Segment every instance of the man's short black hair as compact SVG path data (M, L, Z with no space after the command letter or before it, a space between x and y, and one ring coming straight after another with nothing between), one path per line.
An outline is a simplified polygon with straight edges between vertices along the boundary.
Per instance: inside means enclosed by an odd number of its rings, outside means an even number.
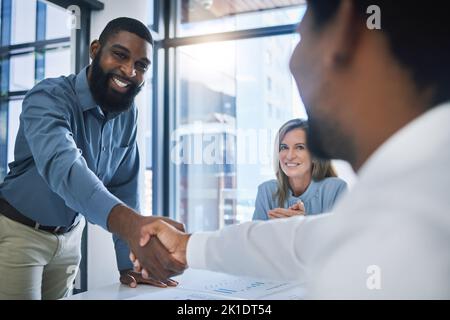
M122 31L126 31L134 34L145 40L153 46L153 39L149 30L143 23L135 19L126 17L120 17L110 21L106 26L100 35L99 40L100 44L103 45L107 42L110 37Z
M394 57L406 68L410 71L416 84L419 89L430 87L434 87L436 91L432 103L436 104L450 100L450 22L448 18L447 1L437 0L426 2L417 2L409 0L353 0L354 7L362 23L366 24L367 18L371 15L366 13L367 9L370 5L378 5L381 12L381 31L386 35ZM316 26L318 30L329 22L335 15L342 1L338 0L308 0L308 5L312 12Z

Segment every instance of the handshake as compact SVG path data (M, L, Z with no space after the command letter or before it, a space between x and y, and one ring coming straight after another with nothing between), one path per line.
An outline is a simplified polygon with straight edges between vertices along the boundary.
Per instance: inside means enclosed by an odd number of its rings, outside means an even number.
M137 244L129 243L130 247L130 258L134 266L134 270L127 270L121 272L120 282L134 288L139 284L148 284L160 287L175 286L179 283L169 278L181 274L187 268L186 249L190 234L185 233L184 227L181 223L162 217L145 217L139 227L139 238Z

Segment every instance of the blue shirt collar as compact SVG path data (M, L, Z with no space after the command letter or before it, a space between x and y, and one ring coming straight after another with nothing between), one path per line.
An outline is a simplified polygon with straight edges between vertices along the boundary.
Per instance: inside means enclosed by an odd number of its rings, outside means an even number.
M89 66L86 66L77 74L76 79L76 93L78 97L82 111L86 111L90 109L97 108L98 106L93 97L88 84L87 74L87 70Z
M87 71L90 65L88 65L79 72L76 77L76 82L75 86L77 95L80 103L80 106L83 112L88 110L95 109L100 116L100 117L104 117L103 111L101 109L95 101L92 95L88 82ZM107 119L113 119L121 114L120 112L109 112Z

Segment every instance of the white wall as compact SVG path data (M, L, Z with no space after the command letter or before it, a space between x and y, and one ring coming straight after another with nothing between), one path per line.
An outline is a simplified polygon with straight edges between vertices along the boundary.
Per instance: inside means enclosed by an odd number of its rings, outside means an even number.
M88 291L112 283L117 283L119 276L116 263L111 234L96 226L88 225L88 264L87 268L88 278ZM93 12L91 16L91 41L98 38L101 32L109 21L118 17L131 17L140 20L147 25L147 14L149 11L147 0L134 0L130 1L118 0L102 0L105 6L104 10ZM138 134L138 143L140 151L141 161L141 178L140 182L142 186L144 182L145 160L145 141L144 137L145 121L147 115L151 110L146 101L148 101L146 95L149 89L143 88L135 101L139 111ZM144 191L140 195L143 198ZM144 203L142 198L140 203Z

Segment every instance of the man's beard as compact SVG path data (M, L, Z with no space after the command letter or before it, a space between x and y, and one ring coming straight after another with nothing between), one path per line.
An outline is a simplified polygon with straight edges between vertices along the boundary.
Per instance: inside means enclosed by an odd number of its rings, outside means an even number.
M124 93L118 92L112 89L109 84L113 74L112 72L105 73L99 64L101 53L100 51L94 59L91 65L91 77L89 84L93 98L98 105L106 112L121 112L129 110L133 104L134 98L140 91L142 87L137 85L133 82L129 84L128 92Z
M313 113L308 113L308 131L307 135L308 147L310 151L315 157L328 160L331 159L340 159L345 160L351 163L354 161L355 152L352 139L341 129L339 123L329 116L319 115Z

